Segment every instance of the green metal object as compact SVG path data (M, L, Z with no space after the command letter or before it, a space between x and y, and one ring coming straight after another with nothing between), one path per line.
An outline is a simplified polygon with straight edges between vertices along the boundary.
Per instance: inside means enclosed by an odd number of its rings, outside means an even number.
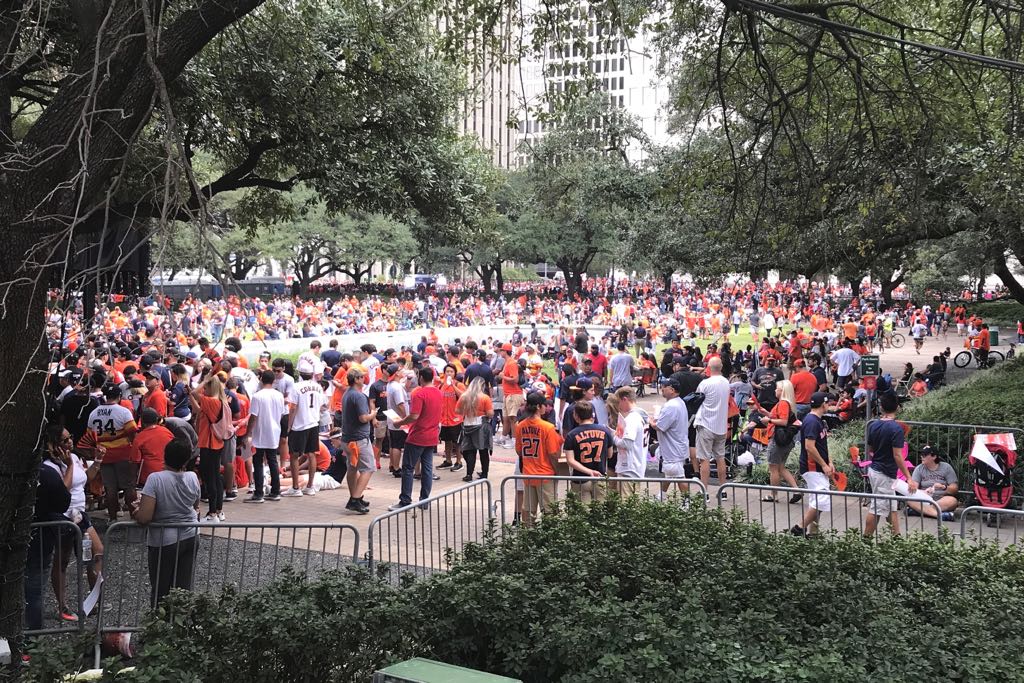
M860 376L876 376L880 374L880 363L879 356L875 355L863 355L860 360Z
M999 330L991 326L989 330L990 338L990 346L997 346L1000 344L999 335Z
M521 683L520 680L473 670L423 658L416 658L389 666L374 673L373 683Z

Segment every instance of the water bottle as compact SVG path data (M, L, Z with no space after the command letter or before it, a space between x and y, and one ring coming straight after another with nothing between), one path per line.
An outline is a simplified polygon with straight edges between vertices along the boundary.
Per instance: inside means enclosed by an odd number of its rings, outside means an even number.
M92 542L90 537L84 536L82 543L82 559L84 562L88 562L92 560Z

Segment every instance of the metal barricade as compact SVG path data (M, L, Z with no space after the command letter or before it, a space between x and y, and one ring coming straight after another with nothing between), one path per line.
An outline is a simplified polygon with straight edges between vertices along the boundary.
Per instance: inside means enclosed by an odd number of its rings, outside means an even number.
M828 510L819 510L817 524L820 531L832 530L842 533L850 529L863 530L871 501L891 501L900 504L902 520L901 532L919 532L941 537L943 526L941 510L936 502L912 499L905 496L838 491L818 491L810 489L735 483L721 485L715 495L720 509L732 508L740 510L748 521L758 523L773 532L786 532L802 524L807 508L826 496ZM910 516L908 502L918 503L934 512L936 516ZM878 521L876 536L888 524L887 515ZM767 494L782 495L773 502L763 500ZM797 494L802 495L798 503L790 503L788 499Z
M979 434L1006 433L1013 434L1019 449L1024 441L1024 429L1009 426L987 425L972 425L949 423L937 423L899 420L910 428L907 440L910 456L915 456L925 444L937 449L944 461L950 463L958 473L960 480L960 492L958 496L963 504L971 498L973 481L964 475L970 471L967 465L969 455L974 443L974 435ZM1019 496L1015 496L1014 500L1018 508L1023 501ZM865 424L865 443L870 422ZM863 457L870 458L866 450Z
M1008 544L1015 544L1024 542L1024 511L980 506L970 506L963 510L960 520L960 539L967 541L992 541L1001 545ZM976 518L975 523L970 522L972 517Z
M139 630L144 614L155 606L161 597L174 587L203 592L217 592L230 585L245 593L274 581L288 565L311 578L357 561L360 542L359 531L350 524L197 523L139 525L134 522L117 522L108 528L105 537L105 580L97 627L99 639L106 633L125 633Z
M420 577L448 569L448 551L459 553L466 543L482 541L491 523L492 497L491 483L487 480L478 480L414 503L408 506L379 516L372 521L368 530L367 557L371 570L376 571L381 565L387 565L395 581L400 575L410 573Z
M513 522L519 509L518 496L508 497L508 482L516 482L514 493L522 491L532 482L547 482L553 484L545 493L546 500L539 500L541 509L545 502L553 503L565 499L571 490L584 502L594 498L602 498L609 493L617 492L621 495L637 495L659 500L666 500L675 495L698 495L707 496L707 489L699 479L658 477L640 478L614 477L511 475L502 479L500 486L500 523L507 524Z
M82 559L83 534L79 526L69 519L31 523L31 538L26 561L25 578L25 593L27 603L25 617L26 627L38 623L38 628L25 628L25 636L33 636L80 632L85 628L86 616L83 609L83 573L88 563ZM68 605L73 607L78 621L64 621L59 612L58 598L53 589L60 585L68 599ZM71 555L61 584L56 584L55 568L63 565L63 558Z

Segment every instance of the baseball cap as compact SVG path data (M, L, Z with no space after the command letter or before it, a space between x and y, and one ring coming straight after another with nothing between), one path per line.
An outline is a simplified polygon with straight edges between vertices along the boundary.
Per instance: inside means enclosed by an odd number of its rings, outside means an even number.
M107 384L103 386L102 391L103 396L108 399L115 398L120 398L122 395L122 389L119 385L111 384Z
M682 388L680 383L677 379L670 377L661 379L660 383L661 387L668 386L674 389L677 393L681 393Z
M188 351L185 355L188 360L194 360L198 358L198 354L193 351Z
M535 406L546 405L546 398L545 394L537 391L533 391L528 394L526 401L527 405Z
M804 367L806 362L802 359L798 359L794 361L794 367Z
M584 391L593 388L593 382L591 378L587 377L579 377L574 384L573 388L579 389Z
M399 370L399 366L394 363L390 363L385 369L388 376L392 376L396 374Z
M506 343L501 346L501 350L510 353L514 350L511 344L507 343Z
M141 412L141 423L144 425L149 425L156 424L159 420L158 412L152 408L145 407Z
M314 374L314 369L312 363L307 359L303 359L298 362L296 370L301 374Z
M940 454L936 449L929 445L926 445L920 449L920 456L928 455L932 455L937 459L941 458Z
M816 392L811 396L810 403L810 407L813 408L820 407L830 400L830 395L824 392Z

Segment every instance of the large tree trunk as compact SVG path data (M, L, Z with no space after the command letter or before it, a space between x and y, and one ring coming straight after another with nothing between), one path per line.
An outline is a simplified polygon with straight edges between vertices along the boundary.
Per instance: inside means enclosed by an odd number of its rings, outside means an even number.
M498 296L502 296L504 293L504 279L502 262L500 260L496 262L495 270L497 292Z
M905 280L905 273L900 273L894 280L889 277L882 279L881 288L881 293L883 302L890 306L892 305L892 292Z
M45 379L45 325L43 313L47 288L46 274L35 269L23 270L25 256L39 241L40 225L15 224L14 216L25 215L26 206L0 208L0 223L5 233L5 248L0 251L0 278L5 304L0 310L0 346L3 350L3 364L0 370L0 430L0 525L0 578L0 637L11 639L17 648L25 603L23 578L34 508L39 461L37 443L43 420L42 392ZM44 586L49 586L49 576L44 578Z
M481 279L484 294L488 296L492 295L493 291L492 281L494 276L494 268L487 264L478 266L475 270Z
M1021 284L1010 270L1004 255L1000 255L995 261L994 274L999 278L1015 300L1024 305L1024 285Z

